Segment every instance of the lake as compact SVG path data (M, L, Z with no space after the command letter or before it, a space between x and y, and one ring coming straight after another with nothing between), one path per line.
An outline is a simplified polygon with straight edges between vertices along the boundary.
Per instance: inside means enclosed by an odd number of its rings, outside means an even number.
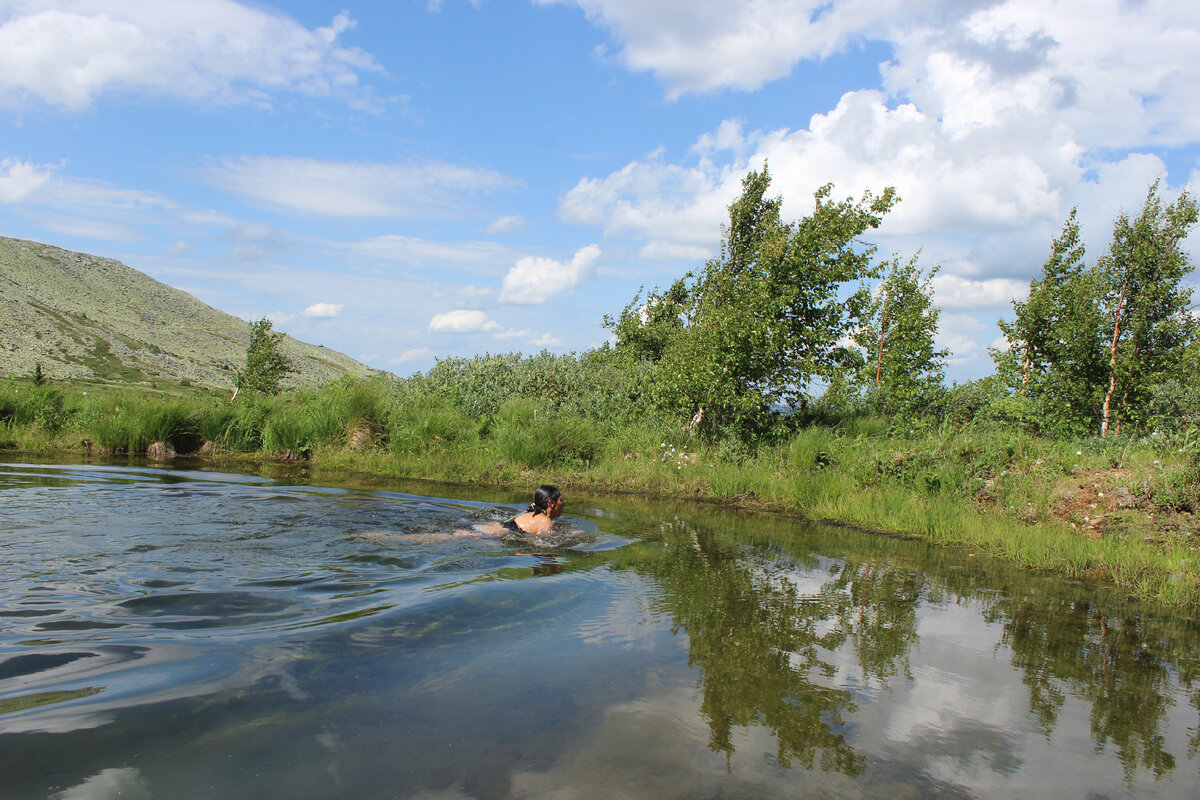
M1200 629L1194 619L1154 611L1103 587L1064 581L961 551L839 527L691 504L569 494L559 534L535 542L494 535L494 524L524 509L524 493L367 478L252 475L138 465L0 464L0 797L15 798L827 798L1200 797Z

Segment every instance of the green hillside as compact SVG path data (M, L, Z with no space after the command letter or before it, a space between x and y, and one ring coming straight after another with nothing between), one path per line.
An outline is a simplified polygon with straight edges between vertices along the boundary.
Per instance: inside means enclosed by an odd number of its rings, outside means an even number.
M248 322L208 306L184 292L165 285L117 261L69 251L36 242L0 237L0 375L30 375L38 362L48 378L110 381L131 383L186 380L201 387L232 388L235 369L243 365L250 332ZM287 386L318 385L347 374L363 377L377 371L340 353L286 337L283 349L298 371L285 381Z

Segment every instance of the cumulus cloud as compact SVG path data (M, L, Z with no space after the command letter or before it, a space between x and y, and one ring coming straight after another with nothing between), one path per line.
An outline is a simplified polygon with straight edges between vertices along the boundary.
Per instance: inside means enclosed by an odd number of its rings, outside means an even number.
M23 202L49 181L51 176L51 167L35 164L10 158L0 159L0 204L14 204Z
M478 310L470 310L460 309L437 314L433 316L429 323L428 330L436 332L464 333L489 332L499 330L502 326L488 318L485 312Z
M913 0L903 3L880 3L867 0L776 0L748 3L737 0L711 0L681 16L675 0L539 0L577 5L618 43L618 58L630 69L652 71L670 96L729 88L751 90L788 75L799 61L823 58L868 40L891 44L896 57L885 66L888 88L895 96L911 98L930 116L944 116L948 126L960 129L982 119L999 119L1017 108L1051 110L1073 117L1074 127L1104 146L1127 146L1149 140L1171 143L1194 140L1200 116L1200 62L1193 56L1200 41L1200 5L1172 0L1094 0L1082 15L1077 0Z
M323 319L334 318L338 316L344 308L344 304L337 304L321 302L310 305L301 313L303 317L315 319Z
M890 108L880 91L848 92L830 113L813 115L807 129L708 134L699 139L688 164L668 164L659 159L635 161L603 178L584 178L564 196L558 212L566 221L601 226L608 235L627 233L645 241L641 254L646 257L692 257L714 252L727 205L741 193L740 181L746 170L768 164L773 177L772 191L784 195L786 215L797 217L811 212L813 189L832 182L838 198L894 186L903 200L887 219L885 231L892 235L957 231L1011 230L1066 214L1063 188L1081 177L1079 149L1021 127L1024 146L1013 148L1014 130L1002 125L952 136L940 120L927 116L910 103Z
M936 338L936 346L950 351L951 355L947 360L947 364L956 365L967 364L987 357L986 343L985 339L995 330L974 317L963 313L943 313L939 320L939 328Z
M514 187L518 182L495 171L440 162L384 164L361 162L341 162L292 157L246 156L216 160L195 172L204 182L258 204L305 214L336 217L406 217L440 219L460 216L467 212L467 197L472 194Z
M191 0L185 3L164 3L153 0L27 0L9 5L0 28L0 101L22 105L32 100L73 111L85 110L103 95L116 92L153 95L214 104L251 103L269 106L271 94L283 91L322 97L337 96L366 109L379 103L359 82L362 73L380 69L372 57L361 49L339 45L338 38L356 23L343 11L328 26L309 29L279 12L226 0Z
M1081 221L1102 228L1113 217L1099 206L1119 195L1117 172L1134 175L1130 197L1139 198L1155 175L1146 162L1162 162L1154 156L1112 150L1164 145L1194 145L1200 138L1200 61L1191 55L1200 44L1200 5L1153 0L1132 4L1116 0L1093 2L1084 16L1071 0L922 0L901 4L788 0L758 3L716 0L682 19L668 0L572 0L621 45L620 57L630 68L654 70L669 95L727 87L749 89L788 74L798 60L822 57L863 39L889 44L893 57L881 65L882 87L847 91L833 108L794 129L744 131L740 120L729 120L697 138L684 159L673 162L660 153L632 162L606 176L586 176L562 199L558 214L567 221L602 227L607 236L626 234L640 241L643 258L696 258L715 252L718 228L746 170L768 163L789 217L808 213L813 188L832 181L840 197L893 184L904 201L888 217L880 237L989 239L987 248L963 248L977 263L959 262L963 272L1012 270L1012 244L1033 232L1052 237L1071 206L1079 204ZM1022 241L1021 257L1031 253L1030 241Z
M934 297L937 305L943 308L961 310L995 310L1008 311L1011 300L1015 298L1024 298L1028 292L1028 282L1001 278L978 281L950 274L939 274L933 278Z
M591 277L601 254L600 248L596 245L590 245L578 250L570 261L565 263L542 257L526 257L519 259L504 277L499 300L506 303L540 304L561 293L572 290Z

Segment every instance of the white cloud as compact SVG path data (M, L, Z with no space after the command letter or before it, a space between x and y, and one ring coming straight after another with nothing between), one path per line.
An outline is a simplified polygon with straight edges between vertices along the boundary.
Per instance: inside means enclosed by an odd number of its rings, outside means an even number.
M50 180L51 168L47 166L34 164L10 158L0 160L0 204L16 204L24 201Z
M989 332L996 329L987 327L975 317L959 313L943 313L939 319L939 328L936 338L936 345L940 348L948 349L951 354L947 361L949 365L964 365L987 357L986 345L982 338Z
M521 214L503 216L495 219L487 226L486 232L491 235L507 234L523 230L527 225L527 221Z
M990 310L1009 311L1011 300L1015 298L1024 298L1028 292L1028 282L999 278L979 281L948 274L938 274L933 279L934 296L936 304L943 308L965 310Z
M493 334L493 340L501 341L521 340L534 347L543 348L555 347L561 344L559 339L549 333L538 334L529 330L520 330L510 329Z
M301 313L305 318L324 319L337 317L344 308L344 304L336 304L321 302L309 306Z
M115 241L130 242L143 238L138 230L127 225L99 220L55 215L42 218L42 223L48 230L65 235L105 241Z
M412 361L430 358L434 355L434 350L425 347L415 348L404 351L400 356L391 359L387 362L392 365L398 365Z
M668 0L571 0L620 44L620 57L629 68L653 70L670 95L728 87L749 89L789 73L796 62L825 56L860 40L879 40L892 46L892 59L881 65L883 89L846 91L834 108L793 129L743 130L744 122L732 118L699 137L676 164L660 151L600 177L585 177L562 198L558 214L566 221L600 227L607 238L631 237L642 257L698 260L716 251L726 206L739 194L742 174L767 162L789 219L809 213L813 188L832 181L838 198L895 185L902 200L871 239L882 247L922 247L951 258L941 279L945 302L965 308L995 305L1015 287L990 281L1033 275L1071 206L1078 206L1090 257L1099 254L1116 213L1140 202L1148 184L1167 170L1160 157L1135 150L1165 145L1196 146L1200 135L1200 4L1157 0L1097 0L1083 15L1073 0L918 0L900 5L856 0L770 0L753 3L713 0L681 19Z
M539 337L529 340L530 344L537 347L547 348L559 346L560 340L548 333L546 333Z
M895 58L885 66L887 86L894 96L912 98L924 112L959 130L981 122L988 124L1020 110L1066 115L1084 140L1099 146L1131 146L1147 141L1169 143L1194 142L1200 119L1200 61L1194 57L1200 42L1200 5L1176 0L1092 0L1083 14L1078 0L913 0L903 3L881 3L870 0L767 0L749 3L738 0L710 0L681 14L675 0L538 0L575 4L617 41L621 61L631 69L652 71L670 96L728 88L751 90L788 75L799 61L820 59L870 39L891 44Z
M441 242L397 235L385 235L346 244L330 242L329 246L333 251L346 253L357 258L408 265L414 267L451 267L490 275L513 258L513 252L506 247L485 241L463 242Z
M502 341L517 339L527 339L535 336L534 332L528 330L509 329L493 334L493 340Z
M22 105L32 99L73 111L84 110L105 94L115 93L143 94L216 104L251 103L269 106L271 94L284 91L320 97L337 96L365 109L379 104L359 82L359 74L379 69L371 56L358 48L339 46L337 39L356 23L343 11L328 26L308 29L281 13L226 0L190 0L185 3L166 3L155 0L25 0L6 4L5 20L0 26L0 101Z
M434 315L427 326L430 331L440 332L463 333L488 332L499 330L501 325L489 319L484 311L459 309Z
M666 88L669 97L727 87L751 90L787 74L802 59L829 55L856 33L895 5L860 2L830 4L819 0L747 2L736 0L713 0L689 5L685 13L673 0L573 0L594 21L609 30L621 45L620 58L631 69L653 71ZM556 0L537 0L545 4Z
M543 257L525 257L520 259L504 277L499 300L506 303L541 304L557 294L573 289L591 277L601 254L600 248L595 245L589 245L578 250L570 261L566 263Z
M1005 126L952 136L942 123L907 104L890 109L879 91L848 92L830 113L814 115L807 130L754 131L734 139L728 130L700 137L690 166L638 160L603 178L583 178L563 199L558 213L567 221L602 226L608 236L628 233L646 241L642 256L694 257L715 252L721 223L726 220L726 207L741 191L740 180L747 170L768 163L773 177L772 191L785 197L784 215L794 218L811 212L813 189L832 181L838 199L894 186L903 200L888 217L883 230L889 235L1018 229L1037 221L1065 217L1064 189L1080 178L1079 149L1022 128L1023 145L1013 147L1015 131Z
M682 247L709 253L715 244L715 235L725 216L725 208L739 190L742 171L736 163L718 167L706 159L694 166L666 164L656 155L645 161L635 161L602 179L584 178L564 196L556 213L566 222L604 227L607 235L629 233L648 242L659 251L673 256Z
M467 195L509 188L518 184L514 180L491 170L437 162L383 164L362 162L341 162L292 157L245 156L218 160L197 171L198 177L205 182L255 203L304 214L339 217L407 217L440 219L460 216L468 212Z

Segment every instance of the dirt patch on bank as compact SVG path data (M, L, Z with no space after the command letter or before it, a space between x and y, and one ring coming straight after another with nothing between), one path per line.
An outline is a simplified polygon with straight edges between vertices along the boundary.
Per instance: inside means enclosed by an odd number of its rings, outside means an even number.
M1149 481L1127 469L1079 469L1056 489L1051 498L1051 516L1090 537L1111 536L1125 538L1137 538L1150 542L1164 543L1185 541L1195 549L1200 549L1200 520L1194 514L1161 507L1155 502L1153 489Z

